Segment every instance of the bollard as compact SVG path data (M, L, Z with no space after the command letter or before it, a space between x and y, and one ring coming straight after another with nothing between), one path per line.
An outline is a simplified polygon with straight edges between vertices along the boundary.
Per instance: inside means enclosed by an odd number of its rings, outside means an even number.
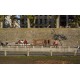
M29 51L27 51L27 56L29 56Z
M6 57L7 55L7 53L5 49L4 54Z
M50 50L50 53L52 57L52 50Z

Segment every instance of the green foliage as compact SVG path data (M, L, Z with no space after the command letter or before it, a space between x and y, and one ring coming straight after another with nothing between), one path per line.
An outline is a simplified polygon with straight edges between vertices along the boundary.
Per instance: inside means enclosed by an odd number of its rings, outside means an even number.
M35 25L35 21L36 17L37 16L31 15L26 16L29 18L31 26L34 26Z
M74 21L80 23L80 15L76 15L75 17L74 15Z
M55 15L53 16L54 20L54 27L57 28L57 23L59 24L59 20L58 23L57 20L59 17L59 15ZM58 27L59 27L59 26L58 25Z
M69 20L69 25L73 28L75 28L79 26L80 26L80 15L74 15L74 19L70 21Z
M2 15L0 15L0 21L3 21L4 20L4 16Z
M34 16L32 15L28 15L26 16L30 19L34 19Z
M67 40L66 36L65 36L61 34L54 34L53 38L56 40Z
M12 21L15 17L15 15L12 15L11 17Z

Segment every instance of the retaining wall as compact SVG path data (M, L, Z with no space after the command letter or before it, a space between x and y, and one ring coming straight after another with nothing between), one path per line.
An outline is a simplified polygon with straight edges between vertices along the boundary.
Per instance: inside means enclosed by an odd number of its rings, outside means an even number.
M56 34L62 34L67 37L67 40L61 40L62 45L64 46L68 45L66 46L75 46L80 45L80 28L57 28L59 29L53 28L55 29L51 28L29 28L31 29L25 28L18 28L20 29L16 28L1 28L0 31L0 41L6 41L6 40L10 42L15 42L19 40L23 40L27 39L29 43L30 42L34 39L34 40L41 39L48 39L53 40L53 35Z

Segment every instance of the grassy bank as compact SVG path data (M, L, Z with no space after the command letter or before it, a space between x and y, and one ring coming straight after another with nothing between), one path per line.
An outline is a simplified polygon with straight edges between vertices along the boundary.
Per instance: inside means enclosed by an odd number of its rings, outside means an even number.
M8 56L4 57L5 56L0 56L0 64L80 64L80 56L51 56L53 57L49 56L28 56L30 57L22 56L10 56L12 57Z

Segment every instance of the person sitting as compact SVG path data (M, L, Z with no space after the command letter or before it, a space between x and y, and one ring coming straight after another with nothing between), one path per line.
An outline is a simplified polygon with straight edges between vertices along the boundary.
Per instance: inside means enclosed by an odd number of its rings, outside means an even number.
M4 46L4 44L5 43L1 42L1 46Z
M58 41L56 39L53 43L54 47L56 47L57 49L58 45Z
M16 43L15 41L15 44L20 44L21 43L19 39Z
M18 43L19 44L22 42L19 40Z
M8 42L6 42L5 44L7 47L8 43Z
M50 40L46 41L48 42L48 46L50 46Z
M26 38L24 41L24 45L28 44Z
M55 40L53 43L53 46L55 46Z
M44 46L48 45L47 44L47 41L45 39L44 41Z
M22 39L20 42L20 45L24 45L24 41Z

